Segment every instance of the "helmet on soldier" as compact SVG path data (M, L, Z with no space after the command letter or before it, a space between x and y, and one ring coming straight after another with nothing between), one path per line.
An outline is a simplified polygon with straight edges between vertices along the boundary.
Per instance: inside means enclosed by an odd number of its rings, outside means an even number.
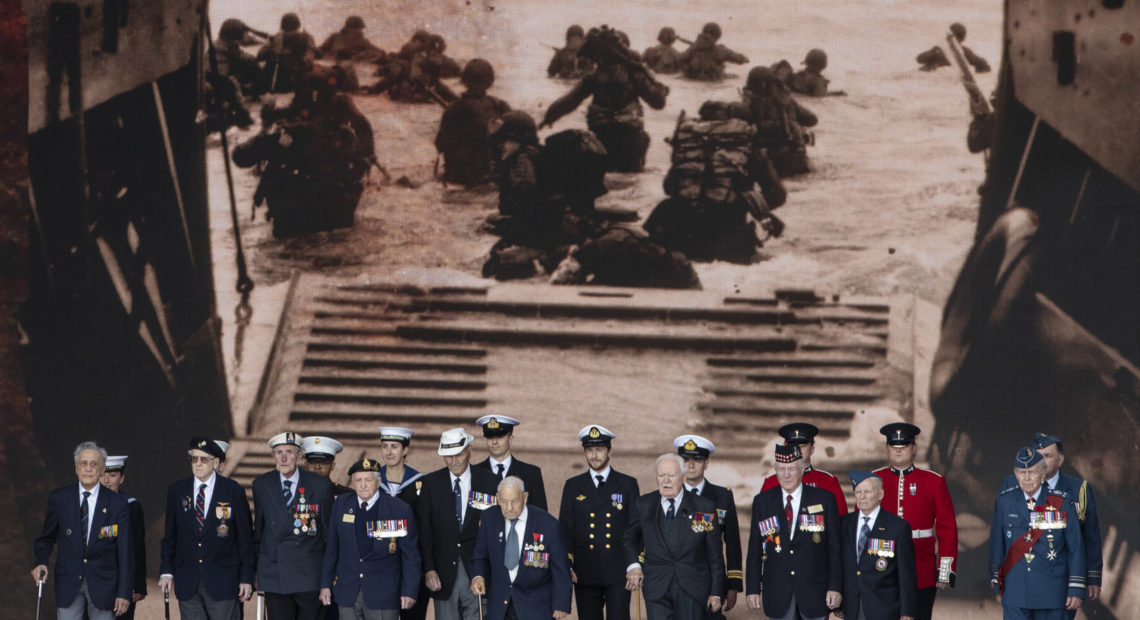
M238 41L242 41L246 30L246 26L240 19L230 18L223 21L220 27L219 35L223 40Z
M705 24L701 32L710 36L714 40L719 40L722 33L720 26L714 22L710 22Z
M756 66L751 69L747 77L746 86L748 90L754 91L758 90L767 83L778 82L776 75L771 68L764 66Z
M533 139L537 137L537 127L535 121L527 112L520 110L513 110L505 113L501 118L499 126L491 132L494 137L499 140L513 139L518 140Z
M582 26L576 24L569 27L566 32L566 40L568 41L572 38L585 38L585 33Z
M475 58L468 62L463 69L461 76L461 82L470 89L485 91L493 84L495 77L492 65L486 60L479 58Z
M426 45L432 35L426 30L421 29L416 31L415 31L411 38L412 41L418 42Z
M966 29L964 25L960 23L956 22L950 25L950 30L955 37L959 42L964 41L966 34Z
M664 27L659 32L657 39L659 42L665 45L670 45L677 39L676 34L673 28L669 27Z
M427 38L427 43L429 50L441 53L446 49L446 43L443 37L437 34L432 34Z
M810 69L814 71L819 72L826 68L828 61L827 54L821 49L816 48L809 51L806 55L802 63L804 64Z
M301 26L301 22L298 15L292 12L290 12L283 15L280 22L280 30L288 32L299 30Z
M354 15L347 18L344 25L344 28L349 29L364 29L365 25L364 20L359 16Z

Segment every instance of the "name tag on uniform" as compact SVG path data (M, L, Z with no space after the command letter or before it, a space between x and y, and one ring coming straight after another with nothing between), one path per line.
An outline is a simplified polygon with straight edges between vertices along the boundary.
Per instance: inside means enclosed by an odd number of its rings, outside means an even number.
M342 516L342 521L346 523L355 523L355 515L351 513L347 513Z
M812 514L823 513L823 506L820 504L816 504L808 507L808 513Z

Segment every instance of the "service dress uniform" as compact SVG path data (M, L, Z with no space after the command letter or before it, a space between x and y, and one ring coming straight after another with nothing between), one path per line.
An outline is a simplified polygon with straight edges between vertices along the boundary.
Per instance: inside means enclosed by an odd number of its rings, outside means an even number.
M590 469L565 481L560 502L559 521L573 571L577 579L574 588L578 614L583 619L629 620L630 594L626 587L625 556L621 541L631 520L634 501L640 496L638 480L607 465L601 472ZM610 446L615 435L603 427L588 426L578 436L584 446Z
M547 510L547 498L541 470L538 466L521 461L512 454L508 454L502 462L490 457L471 465L492 472L500 481L511 475L523 480L528 496L528 504ZM513 428L521 423L516 419L504 416L490 415L479 418L476 422L482 427L484 436L488 438L513 434Z
M1085 556L1079 522L1072 510L1072 502L1063 491L1040 488L1030 499L1019 486L1002 492L996 500L990 534L989 547L991 580L995 593L1000 595L1005 620L1063 620L1069 616L1065 608L1067 597L1085 598L1086 588ZM1018 460L1032 467L1035 450L1027 447L1018 452Z
M911 525L916 558L918 597L917 620L928 620L932 617L934 600L939 582L954 584L956 577L956 562L958 551L958 534L953 503L945 479L935 472L912 465L902 470L888 466L872 472L883 481L884 497L881 508L905 519ZM895 423L883 427L880 431L887 435L887 442L898 441L911 444L919 431L917 427L904 423Z

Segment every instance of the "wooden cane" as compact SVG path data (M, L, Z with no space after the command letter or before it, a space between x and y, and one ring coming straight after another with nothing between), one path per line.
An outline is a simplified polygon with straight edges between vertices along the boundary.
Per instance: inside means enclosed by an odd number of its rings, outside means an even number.
M640 588L635 591L635 597L637 601L637 620L641 620L642 615L641 604L641 592Z
M483 596L481 594L477 594L478 606L479 612L479 616L480 620L484 619L482 600Z

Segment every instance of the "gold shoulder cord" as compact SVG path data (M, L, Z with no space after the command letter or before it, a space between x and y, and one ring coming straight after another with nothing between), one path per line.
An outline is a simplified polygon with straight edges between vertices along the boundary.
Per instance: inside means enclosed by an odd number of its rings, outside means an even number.
M1079 521L1083 524L1085 523L1086 519L1088 500L1088 494L1087 490L1088 484L1087 480L1083 481L1079 491L1078 502L1078 515Z

